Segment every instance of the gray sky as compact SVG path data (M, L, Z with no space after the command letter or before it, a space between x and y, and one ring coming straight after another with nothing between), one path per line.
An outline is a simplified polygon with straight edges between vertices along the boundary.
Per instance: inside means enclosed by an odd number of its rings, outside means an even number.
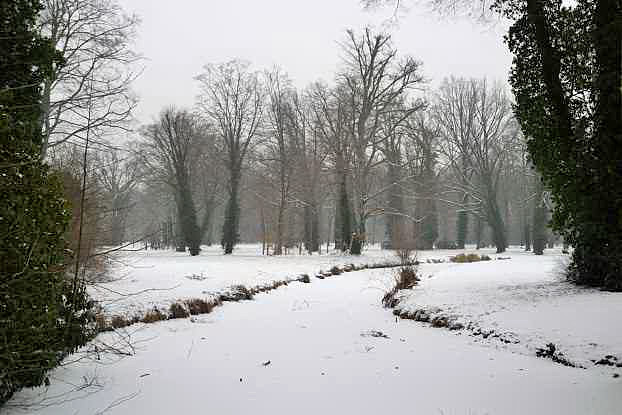
M138 13L142 20L135 49L146 57L145 70L134 86L141 99L136 116L142 122L148 122L164 107L172 104L184 107L193 107L198 89L193 77L200 73L204 64L221 62L236 58L250 60L256 69L265 69L277 64L287 72L299 88L321 78L330 81L340 64L340 50L337 42L345 39L345 29L361 30L367 25L380 29L393 10L387 9L373 12L363 11L358 0L119 0L126 11ZM426 12L422 8L413 6L400 20L399 26L388 27L401 54L409 54L422 61L424 75L435 85L449 75L472 77L486 76L492 80L507 80L511 57L502 41L503 31L501 27L483 27L469 21L443 20Z

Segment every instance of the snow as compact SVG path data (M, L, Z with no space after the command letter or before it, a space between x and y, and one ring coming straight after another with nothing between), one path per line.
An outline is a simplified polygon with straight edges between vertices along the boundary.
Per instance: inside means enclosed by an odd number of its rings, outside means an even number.
M572 362L585 367L594 367L593 359L597 361L608 355L617 356L622 361L622 334L618 331L622 324L622 294L606 292L578 287L564 280L562 273L564 264L569 257L551 249L541 257L515 249L500 256L511 259L462 264L442 264L422 267L423 281L410 292L404 292L398 310L412 312L418 309L433 310L433 314L450 316L466 326L470 323L483 333L492 331L512 343L505 346L519 352L533 355L537 349L552 343Z
M609 351L621 358L620 348L621 295L577 288L559 280L558 267L564 256L557 252L538 257L514 250L500 256L512 258L471 264L422 264L419 268L423 281L411 292L403 292L402 307L436 307L482 327L515 334L521 343L508 345L463 331L437 329L416 321L398 319L379 302L391 282L393 270L382 269L353 272L321 280L312 277L312 284L294 283L269 293L255 295L255 300L224 304L209 314L151 324L136 324L112 333L104 333L62 367L51 372L51 386L21 391L3 409L2 415L32 413L44 415L214 413L298 414L337 413L367 414L392 413L443 414L620 414L622 378L611 377L617 369L591 365L589 370L568 367L534 356L534 347L556 341L566 355L588 363L587 357ZM198 259L170 253L128 253L126 259L138 258L145 268L129 269L133 276L109 284L134 291L155 281L163 286L181 284L176 290L148 292L136 297L145 303L171 300L174 296L197 295L197 291L221 289L235 282L257 283L303 272L316 272L337 263L348 264L354 258L339 256L298 256L261 258L251 246L228 258L209 251ZM391 260L389 251L371 250L359 262ZM421 253L420 260L447 258L449 252ZM127 352L129 356L109 355L101 351L108 346ZM207 280L189 280L183 276L203 272Z
M239 245L233 255L223 255L220 247L205 247L199 257L192 257L185 253L179 253L168 250L154 251L121 252L113 258L112 281L99 283L89 288L93 298L99 301L106 315L142 316L146 312L156 307L161 310L166 310L174 301L195 298L209 298L231 286L241 284L249 288L268 284L275 281L292 280L303 274L312 276L321 271L326 271L336 265L376 263L386 261L395 261L392 251L383 251L374 246L362 256L350 256L337 252L321 255L304 255L266 256L261 255L261 245Z

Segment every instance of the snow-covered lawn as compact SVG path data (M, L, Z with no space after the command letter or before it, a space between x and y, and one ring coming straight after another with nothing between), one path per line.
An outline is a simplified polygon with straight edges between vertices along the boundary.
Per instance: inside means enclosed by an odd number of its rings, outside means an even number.
M610 355L622 360L622 293L613 293L577 287L563 280L562 271L564 263L569 257L556 251L549 251L541 258L516 249L502 255L512 259L466 264L451 264L429 265L420 268L424 279L411 291L404 291L398 310L403 313L412 314L418 310L427 310L430 317L445 316L471 328L486 343L496 343L512 350L533 355L537 349L551 343L571 362L590 368L594 367L594 360L598 361ZM608 371L622 372L622 369L609 366ZM616 364L616 359L610 358L610 363Z
M377 247L372 247L362 256L352 256L335 253L319 255L300 255L262 256L261 245L238 245L233 255L223 255L220 247L205 247L200 256L191 257L186 253L177 253L169 250L153 251L121 252L114 256L110 273L111 281L97 284L89 288L91 296L100 302L106 314L110 315L139 316L155 307L165 311L174 301L196 298L207 298L225 290L231 286L241 284L249 288L269 284L275 281L292 280L303 274L308 274L312 277L320 271L326 271L336 265L376 263L389 260L395 261L392 251L381 250Z
M191 257L186 253L177 253L170 250L153 251L120 252L114 256L109 274L111 281L97 284L89 288L91 296L99 301L107 315L140 316L155 307L165 311L171 303L181 300L196 298L206 298L217 294L234 285L241 284L249 288L266 285L276 281L293 280L302 274L307 274L312 277L321 271L327 271L334 266L371 264L398 261L393 251L380 249L378 245L368 247L361 256L345 255L338 251L332 251L328 254L268 256L262 255L262 246L258 244L238 245L232 255L223 255L219 246L205 247L200 256ZM421 253L419 258L442 258L447 260L450 255L455 255L456 251L431 251Z
M380 305L380 299L391 277L388 270L367 270L322 280L314 279L311 284L294 283L268 294L258 294L253 301L226 304L207 315L146 325L139 323L119 332L131 332L135 354L113 362L102 356L102 360L88 359L53 371L51 387L17 393L3 415L21 414L20 405L30 405L25 412L44 415L139 414L319 414L490 414L619 414L622 406L622 381L596 371L570 368L542 359L494 347L484 347L464 331L453 332L412 321L398 319ZM549 259L517 259L512 253L512 260L473 265L423 265L421 269L424 274L437 273L429 282L443 278L441 272L455 272L456 278L483 279L482 290L492 295L494 269L502 275L514 269L514 284L539 284L534 277L521 276L518 270L528 267L539 274ZM101 342L117 342L117 347L128 350L114 333L103 333L97 340ZM577 312L591 316L592 311L583 309ZM493 308L503 304L502 300L492 302ZM428 282L416 291L424 293Z

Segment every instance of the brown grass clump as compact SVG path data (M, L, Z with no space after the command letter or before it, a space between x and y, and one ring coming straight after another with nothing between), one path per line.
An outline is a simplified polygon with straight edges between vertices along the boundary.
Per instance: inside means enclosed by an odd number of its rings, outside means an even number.
M415 267L411 266L403 266L395 277L395 284L393 288L386 293L382 300L383 305L388 308L394 308L397 304L398 301L396 297L397 294L400 290L411 289L416 286L420 279L417 275L417 271Z
M174 303L169 306L169 318L173 319L178 318L185 318L189 316L190 315L189 313L183 305L177 302Z
M333 266L329 271L332 275L338 275L342 274L342 270L337 266Z
M111 322L110 324L112 328L117 329L126 327L132 324L132 322L126 318L122 316L114 316L111 318Z
M460 254L450 258L450 261L456 263L470 263L482 261L488 261L492 259L489 256L485 255L480 256L476 254Z
M167 316L160 311L159 309L155 308L154 309L146 313L143 317L141 321L144 323L154 323L158 321L162 321L167 319Z
M202 299L194 298L196 299L191 299L186 301L185 303L191 315L204 314L210 313L218 304L218 301L212 300L207 301Z
M221 302L235 302L243 300L253 300L253 292L246 287L242 285L235 285L229 288L229 292L221 294L219 298ZM259 290L253 290L257 292Z
M99 332L107 330L109 327L105 316L103 312L99 312L95 314L95 320L96 330Z

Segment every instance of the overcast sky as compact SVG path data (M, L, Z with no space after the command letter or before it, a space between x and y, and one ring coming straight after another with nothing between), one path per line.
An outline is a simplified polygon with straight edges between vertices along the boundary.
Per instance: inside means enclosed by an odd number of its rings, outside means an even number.
M136 115L141 122L149 122L164 107L172 104L188 108L193 106L198 89L193 77L200 73L204 64L221 62L236 58L250 60L256 69L265 69L277 64L287 72L299 88L319 79L331 80L340 63L340 50L337 42L344 39L346 29L362 30L366 26L388 30L392 34L399 53L412 55L423 62L423 73L435 86L446 76L487 77L493 80L507 80L511 57L502 41L503 27L482 27L471 21L442 20L415 6L402 16L398 26L382 26L393 10L363 11L358 0L119 0L126 10L138 14L142 20L135 49L146 58L144 74L136 81L135 89L141 101Z

